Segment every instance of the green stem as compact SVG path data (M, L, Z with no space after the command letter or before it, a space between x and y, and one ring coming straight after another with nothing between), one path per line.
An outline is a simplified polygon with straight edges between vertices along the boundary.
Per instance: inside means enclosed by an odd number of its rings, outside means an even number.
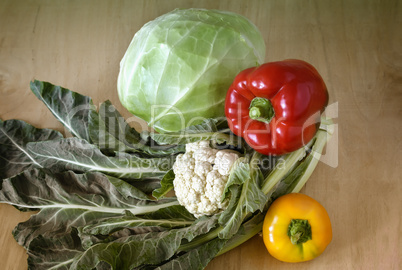
M189 242L184 244L181 244L178 250L179 252L182 251L187 251L197 247L200 245L205 243L216 238L221 230L224 228L220 226L220 227L217 228L205 234L200 236Z
M287 155L283 160L283 162L278 162L273 170L264 181L264 183L261 189L265 194L268 194L270 190L290 172L296 165L299 161L301 159L305 156L306 152L306 148L303 147Z
M275 115L271 102L267 99L258 97L255 97L251 102L249 109L249 118L254 119L262 122L269 123Z
M296 193L300 191L310 177L313 172L318 164L324 148L327 143L330 139L333 133L333 126L331 123L326 130L320 129L319 130L316 135L316 140L313 146L312 147L310 155L308 157L308 161L305 162L309 162L308 166L295 187L293 188L292 193Z
M311 227L308 221L309 220L296 219L292 219L289 225L288 230L288 235L293 245L294 244L295 245L304 243L312 239L312 236Z
M229 240L229 241L223 248L216 256L222 255L223 254L233 249L242 244L253 237L262 230L263 224L263 222L260 222L260 223L256 225L251 229L244 234L239 234L235 236L236 237Z

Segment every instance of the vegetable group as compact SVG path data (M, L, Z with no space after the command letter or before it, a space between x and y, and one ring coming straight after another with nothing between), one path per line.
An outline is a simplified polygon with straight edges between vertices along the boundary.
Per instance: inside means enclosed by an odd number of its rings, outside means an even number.
M280 197L273 202L268 211L264 220L263 231L263 240L270 254L277 259L286 262L299 262L311 260L320 255L326 248L332 239L332 229L330 220L327 212L321 204L307 195L299 193L290 193Z
M19 224L13 232L16 241L27 249L29 269L38 269L149 269L202 269L215 257L241 244L261 231L266 209L274 199L290 192L298 192L309 178L317 164L321 153L332 132L330 121L323 121L318 132L308 145L290 154L274 158L262 155L247 147L236 144L238 138L227 133L226 122L209 119L200 124L176 133L162 134L145 132L141 134L131 128L111 104L105 101L97 112L90 98L49 83L36 81L31 84L31 89L46 105L74 136L65 139L59 132L46 129L37 129L22 121L16 120L0 121L0 202L11 204L23 211L37 210L30 219ZM183 153L188 142L196 143L208 139L221 147L228 144L244 150L232 167L223 192L222 200L229 200L227 207L222 212L197 218L180 205L176 197L164 197L173 187L172 163L179 153Z
M272 224L274 250L290 251L299 256L284 239L283 228L275 220L290 219L289 233L297 247L310 248L318 242L315 254L320 253L323 247L315 217L311 212L294 215L278 206L287 193L300 191L316 167L321 154L333 131L331 119L319 119L327 98L325 86L314 68L304 62L294 60L267 64L241 72L230 89L226 106L227 121L223 116L226 91L236 74L242 69L260 64L264 57L265 47L260 32L246 19L230 12L195 9L171 11L145 25L135 36L122 61L118 80L119 96L123 105L159 132L138 132L130 126L109 101L102 102L98 111L90 98L46 82L37 81L31 82L31 90L50 110L72 136L67 138L57 131L37 128L18 120L0 121L0 203L8 203L23 211L38 210L29 220L18 224L13 233L16 241L27 249L29 269L202 269L215 257L239 245L261 231L263 225ZM236 134L244 137L251 147L242 138L232 134L227 124ZM166 196L173 188L176 196ZM260 154L285 154L280 157Z
M267 155L280 155L294 151L307 144L315 135L319 126L321 115L328 101L328 93L324 82L318 72L312 65L300 60L287 60L276 62L266 63L258 67L246 69L237 75L228 91L225 106L225 112L230 128L234 134L244 137L247 143L257 151Z
M256 26L243 16L231 12L215 10L194 9L177 9L165 14L146 24L136 33L120 63L120 72L118 78L118 91L120 100L123 106L136 116L146 121L149 125L159 132L176 132L190 125L199 124L207 118L224 117L224 105L226 92L237 73L246 68L263 63L265 56L265 46L263 38Z

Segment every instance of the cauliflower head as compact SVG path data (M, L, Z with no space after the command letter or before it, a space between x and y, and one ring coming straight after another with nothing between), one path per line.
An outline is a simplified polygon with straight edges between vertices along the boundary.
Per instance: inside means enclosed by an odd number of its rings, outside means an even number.
M176 196L180 204L184 206L188 211L198 218L204 215L211 215L220 212L226 208L228 204L228 200L222 201L223 192L226 184L233 164L240 157L238 152L230 150L218 150L210 147L210 141L201 141L193 143L186 144L186 152L177 156L173 169L175 176L173 183Z

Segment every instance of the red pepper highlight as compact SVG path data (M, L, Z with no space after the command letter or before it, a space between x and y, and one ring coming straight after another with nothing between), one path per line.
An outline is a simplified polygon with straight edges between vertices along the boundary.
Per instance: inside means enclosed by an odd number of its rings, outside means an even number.
M266 63L260 66L247 69L239 73L235 78L227 93L225 104L225 113L229 126L233 133L244 138L247 143L257 151L265 155L280 155L295 151L308 143L314 136L319 128L321 115L328 103L328 94L326 86L318 71L310 64L301 60L290 59L282 61Z

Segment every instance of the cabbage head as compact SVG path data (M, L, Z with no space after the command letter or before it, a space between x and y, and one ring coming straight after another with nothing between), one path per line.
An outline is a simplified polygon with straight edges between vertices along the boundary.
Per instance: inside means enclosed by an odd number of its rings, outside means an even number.
M215 118L224 117L224 102L227 91L234 78L240 71L263 63L265 56L265 44L262 36L254 24L244 17L237 14L225 11L198 9L176 9L145 24L134 36L120 64L120 70L118 78L118 90L119 98L123 106L136 116L144 120L157 131L162 133L178 131L188 126L198 124L207 118Z

